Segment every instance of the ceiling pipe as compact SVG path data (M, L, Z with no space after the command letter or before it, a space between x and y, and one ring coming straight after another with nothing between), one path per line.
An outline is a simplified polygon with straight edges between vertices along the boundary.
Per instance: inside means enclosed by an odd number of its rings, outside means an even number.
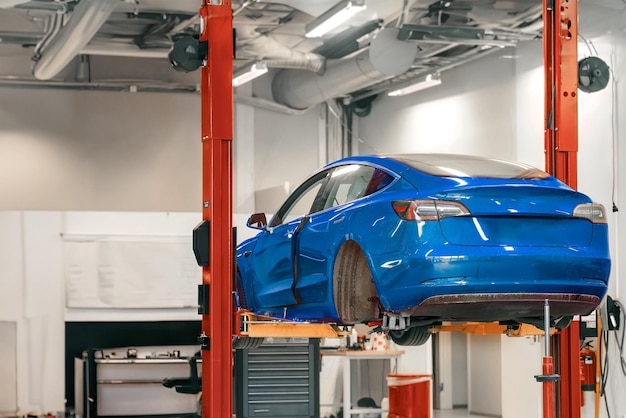
M305 109L322 102L341 96L406 72L411 66L417 54L417 48L415 44L401 41L397 39L399 30L395 28L387 28L380 31L372 41L367 50L345 59L327 61L324 73L320 75L314 73L295 70L282 70L275 77L272 84L272 93L275 101L295 109Z
M80 50L80 54L87 55L114 56L123 57L146 58L150 58L167 59L170 49L158 48L150 48L140 49L137 45L128 43L102 42L93 41Z
M490 47L492 48L482 50L481 52L475 53L469 53L465 56L447 65L419 72L410 77L407 78L401 82L408 80L413 79L428 72L436 71L441 73L469 63L485 56L502 50L496 47ZM347 103L354 103L360 100L389 90L395 88L399 83L393 81L395 80L386 80L373 87L366 92L350 97Z
M53 37L41 51L39 56L35 57L36 61L33 70L34 77L41 80L49 80L59 73L89 42L109 17L119 2L119 0L81 0L74 10L67 24L61 28L57 34Z
M324 68L326 60L322 57L317 56L311 59L296 59L292 60L284 59L268 59L260 60L269 68L292 69L306 70L311 71L316 73L320 73Z

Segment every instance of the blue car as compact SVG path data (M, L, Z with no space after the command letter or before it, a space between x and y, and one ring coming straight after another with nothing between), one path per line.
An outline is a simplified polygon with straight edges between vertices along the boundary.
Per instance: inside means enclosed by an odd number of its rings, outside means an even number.
M428 329L445 321L496 321L513 326L520 323L543 324L545 299L550 301L552 326L566 327L574 315L588 314L598 306L606 292L610 269L607 220L604 207L541 170L524 164L496 159L448 154L411 154L378 156L354 156L329 164L304 181L287 199L268 223L265 214L252 214L247 226L261 230L255 237L241 243L237 249L237 304L257 314L293 320L350 324L381 321L395 342L402 345L420 345L429 339Z

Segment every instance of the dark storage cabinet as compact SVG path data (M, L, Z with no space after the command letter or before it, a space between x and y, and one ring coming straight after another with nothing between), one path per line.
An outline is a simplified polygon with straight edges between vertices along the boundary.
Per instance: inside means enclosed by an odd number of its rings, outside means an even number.
M267 339L261 347L253 350L235 350L235 410L237 418L256 417L277 417L306 418L319 416L319 380L320 358L319 339L287 338L283 339Z

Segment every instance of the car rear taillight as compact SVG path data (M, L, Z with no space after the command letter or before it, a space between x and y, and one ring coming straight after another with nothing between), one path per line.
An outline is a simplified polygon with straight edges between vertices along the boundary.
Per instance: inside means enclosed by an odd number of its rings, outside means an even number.
M426 221L439 220L448 217L470 215L469 210L461 203L452 201L436 200L399 200L392 202L393 209L399 217L405 220L411 220Z
M576 206L573 212L574 217L584 218L589 220L594 223L605 224L607 223L606 214L605 209L603 205L598 203L587 203L583 204L580 204Z

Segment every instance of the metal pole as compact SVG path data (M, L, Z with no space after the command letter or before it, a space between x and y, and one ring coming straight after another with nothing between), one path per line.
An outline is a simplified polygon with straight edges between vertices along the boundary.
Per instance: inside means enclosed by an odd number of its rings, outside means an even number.
M550 357L550 301L546 298L546 302L543 306L543 331L546 338L544 357Z
M544 308L544 324L545 348L542 366L542 375L536 376L535 377L537 381L542 383L543 401L543 418L554 418L556 410L555 397L555 382L559 380L559 375L554 374L554 368L550 350L550 311L549 300L546 298Z
M233 255L232 210L232 163L233 113L232 71L233 49L232 12L231 0L224 0L220 2L206 0L200 10L203 30L199 41L208 43L207 63L202 67L201 78L202 154L202 219L210 222L209 267L203 267L202 283L209 286L208 314L202 315L202 332L209 338L202 351L202 416L209 418L230 418L232 414L232 299Z
M544 29L543 34L545 90L544 94L545 114L545 130L544 134L546 171L553 175L573 188L577 188L578 115L578 78L577 45L578 23L578 0L543 0ZM568 328L559 332L556 337L558 344L555 349L559 367L559 373L562 377L557 399L561 418L580 418L581 408L579 361L579 321L574 320Z
M544 322L545 344L545 350L543 362L543 374L546 379L543 383L543 414L544 418L553 418L555 414L554 380L547 378L554 375L554 369L551 355L550 354L550 308L548 299L546 298L544 308Z

